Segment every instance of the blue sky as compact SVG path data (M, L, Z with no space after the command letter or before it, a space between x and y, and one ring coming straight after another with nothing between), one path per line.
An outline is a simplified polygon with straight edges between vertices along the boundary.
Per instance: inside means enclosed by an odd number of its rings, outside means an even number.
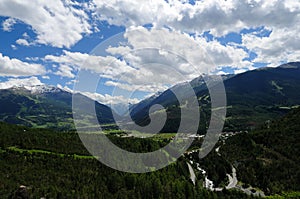
M188 81L204 73L213 74L239 73L261 67L275 67L282 63L300 60L300 39L298 35L300 28L300 2L288 0L282 1L248 0L240 1L230 0L226 1L222 0L193 1L177 0L166 1L162 0L137 2L128 0L119 1L115 0L92 0L88 1L64 0L55 0L47 2L36 0L31 1L3 0L0 3L0 88L8 88L12 86L47 84L61 87L67 90L72 90L75 85L84 82L79 91L105 104L135 103L144 98L179 82ZM92 78L101 80L94 90ZM79 73L84 74L84 79L79 77Z

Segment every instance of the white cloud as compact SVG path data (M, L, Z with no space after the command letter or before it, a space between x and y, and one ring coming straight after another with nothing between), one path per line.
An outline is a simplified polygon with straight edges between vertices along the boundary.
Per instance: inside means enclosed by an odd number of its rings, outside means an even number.
M95 56L84 53L64 51L63 55L58 56L50 55L45 56L45 60L51 62L57 63L61 65L62 66L66 65L70 67L74 67L77 69L84 69L93 71L103 75L102 76L102 77L113 78L113 79L118 78L125 72L129 72L135 69L127 65L124 61L120 61L120 60L112 56L105 56L107 57L99 56Z
M263 62L270 63L269 67L270 66L278 66L283 60L284 62L299 61L300 59L300 46L298 45L300 42L300 38L299 34L300 28L298 27L294 29L286 28L288 29L274 29L269 37L259 37L253 34L243 35L243 45L244 45L253 52L254 52L259 56L253 61L258 62ZM299 21L298 25L300 23L300 19Z
M40 58L38 57L26 57L25 60L30 61L31 61L35 62L40 60Z
M22 37L23 35L23 38L27 39L31 38L30 37L26 31L25 33L23 33Z
M91 27L89 23L89 19L87 13L83 10L84 6L81 4L74 5L74 1L68 1L54 0L48 1L38 0L34 1L26 0L21 1L15 0L2 0L0 3L0 15L11 17L2 24L4 30L9 31L14 23L13 19L17 19L31 26L37 35L36 42L42 44L51 45L57 47L70 47L82 39L83 35L91 33Z
M63 77L74 78L75 76L73 73L73 68L67 65L61 64L58 71L53 74L55 74Z
M223 71L219 71L218 73L217 71L217 75L228 75L229 73Z
M134 104L139 102L141 100L135 99L137 98L132 98L128 99L121 95L117 96L113 96L106 94L103 95L98 93L83 92L80 94L82 94L90 98L103 104L111 105L122 104L127 104L129 103Z
M155 84L155 82L152 83L154 84L147 84L141 85L143 84L138 85L122 83L120 82L108 81L104 83L106 84L104 85L108 86L117 87L124 90L131 91L136 91L149 92L154 93L158 91L163 91L167 89L168 89L168 87L162 84Z
M171 29L187 33L194 33L199 36L205 32L209 32L214 36L224 36L228 33L233 32L240 33L240 30L261 27L265 27L273 31L269 38L261 38L251 35L245 34L243 39L244 43L239 47L246 47L258 54L258 58L252 62L268 62L276 64L281 62L296 61L300 59L299 33L300 29L299 25L300 21L300 1L286 0L220 0L198 1L193 5L180 0L170 0L172 1L158 0L154 1L148 0L136 2L129 0L94 0L95 7L95 11L98 15L99 19L108 21L110 24L127 26L127 29L133 26L141 26L147 24L151 24L156 28L168 27ZM214 62L222 65L226 63L230 66L242 68L250 67L251 63L245 61L239 64L239 62L244 55L244 52L229 47L221 47L218 42L210 42L208 46L204 46L208 51L213 50ZM229 50L227 55L222 53L225 49ZM222 48L224 49L218 52Z
M205 38L198 36L195 37L175 31L170 31L166 29L153 29L149 30L142 27L139 27L126 31L125 38L129 40L127 46L111 47L106 51L108 52L119 55L121 54L127 62L139 69L138 71L132 71L135 72L136 79L140 77L141 81L144 82L147 80L157 83L173 84L182 81L190 80L204 73L208 74L214 71L219 67L232 65L235 68L253 67L251 62L243 60L249 56L244 50L236 46L230 45L224 46L215 40L211 41L207 41ZM138 81L132 82L129 83L138 83Z
M63 86L59 84L57 84L57 88L59 88L66 91L70 93L79 93L85 96L102 104L105 104L113 107L115 105L121 105L135 104L139 102L140 100L136 98L125 98L124 96L120 95L114 96L107 94L102 94L89 92L85 92L75 91L66 86ZM1 87L1 83L0 85Z
M266 27L273 31L269 39L263 38L262 42L253 35L245 34L243 39L244 43L239 47L245 47L255 52L259 55L255 62L264 61L269 58L269 62L294 61L300 57L299 50L298 39L300 11L300 2L291 0L226 0L228 1L220 0L198 1L193 5L181 0L172 0L168 1L162 0L146 0L142 1L122 0L93 0L87 3L80 3L76 1L71 1L53 0L48 2L40 0L33 1L2 0L0 3L0 11L1 15L11 17L4 21L2 25L4 30L10 31L14 23L18 20L30 25L37 34L36 43L47 44L58 47L70 47L79 41L85 35L90 33L95 25L93 19L107 20L109 24L125 26L128 31L132 27L136 27L151 23L154 27L153 30L162 28L167 27L179 36L179 39L170 38L169 41L173 39L175 47L171 48L177 51L180 45L185 56L184 47L192 37L181 33L194 33L195 39L208 53L213 55L213 62L217 65L227 65L240 68L250 67L252 64L246 61L243 61L246 53L243 50L232 45L225 46L216 41L206 42L204 38L200 37L204 32L209 32L215 36L223 36L230 32L235 32L239 33L242 29L249 28ZM160 41L166 41L166 36L157 34L153 31L149 34L157 38L156 40L139 37L132 38L142 43L149 45L149 41L154 44ZM130 49L126 46L122 48L113 48L108 51L112 54L124 53ZM287 50L278 50L284 46L288 46L294 37L297 37L291 48ZM189 58L199 64L196 54L189 53ZM25 41L21 39L17 41L22 45L32 44L24 37ZM189 45L188 48L196 50L195 45ZM140 32L146 36L146 31L141 29ZM267 45L268 49L265 49L263 44ZM274 55L281 52L281 56ZM134 36L127 35L129 39ZM270 44L275 41L275 46Z
M16 43L19 45L25 46L29 46L30 45L28 41L25 39L18 39L17 41L16 39Z
M20 45L21 46L27 46L34 45L34 42L29 42L29 40L32 40L26 31L25 33L23 33L22 37L24 38L21 38L17 40L16 39L16 44Z
M220 66L234 65L238 68L245 67L251 67L251 63L242 60L249 56L245 51L234 46L224 46L214 40L208 41L202 37L193 37L187 34L183 34L176 31L172 31L165 29L153 29L149 30L142 27L137 27L126 31L124 36L128 43L123 42L121 46L109 46L106 50L108 56L97 56L76 52L63 51L63 54L58 56L50 55L45 56L45 60L60 65L60 70L55 74L63 76L74 77L70 71L75 67L75 70L82 69L90 70L97 73L102 77L111 79L104 84L130 91L136 91L153 92L161 91L172 85L181 82L190 80L204 73L209 73L214 71ZM120 55L122 59L119 59Z
M50 77L48 76L42 76L43 79L48 79L49 81Z
M93 71L104 77L109 79L105 84L109 86L114 86L131 91L136 90L156 92L158 90L176 83L189 80L202 74L214 72L223 67L231 67L236 74L248 69L253 69L254 62L267 62L276 64L285 61L296 61L300 59L300 37L298 33L300 29L300 2L288 0L284 1L276 0L269 1L265 0L226 0L196 1L195 6L180 0L159 0L155 1L149 0L137 2L129 0L94 0L94 12L98 15L98 19L108 21L109 24L118 25L126 27L125 37L128 41L120 46L112 46L106 49L108 56L92 56L84 53L64 51L62 55L57 56L51 55L46 56L45 60L59 64L57 75L74 77L72 71L79 68ZM233 43L221 44L215 37L224 36L231 31L239 34L242 29L257 29L259 26L272 31L270 36L263 37L256 33L243 33L242 38L242 44ZM250 51L259 55L252 61L248 61ZM209 40L203 36L203 32L208 32L214 36ZM152 23L153 27L149 30L141 26ZM121 55L122 59L117 58Z
M40 85L44 85L43 84L37 77L31 77L29 78L22 78L24 79L16 78L11 78L4 82L0 82L0 89L8 89L14 87L24 87L28 86L28 87Z
M10 31L16 19L31 26L33 30L38 34L35 42L60 47L70 47L76 43L85 35L90 33L95 25L93 19L104 20L113 25L126 26L126 36L130 41L134 48L126 46L107 50L112 55L101 59L102 67L97 68L98 72L103 71L107 62L115 62L119 65L123 64L123 68L136 71L112 57L115 55L127 53L140 47L149 46L161 47L165 49L169 49L187 58L195 65L201 65L202 69L209 71L213 69L199 52L200 47L207 52L215 65L222 66L231 66L235 68L250 68L252 63L244 60L248 55L241 47L246 48L258 54L258 58L252 62L266 62L295 61L300 58L300 46L295 44L299 43L300 2L291 0L222 0L196 1L194 6L182 0L155 0L134 1L130 0L93 0L88 3L80 3L76 1L70 1L55 0L47 2L41 0L33 1L2 0L0 4L0 15L11 17L4 21L2 25L5 30ZM215 36L223 36L230 32L238 33L245 28L255 28L263 26L273 31L270 37L260 38L252 34L243 34L243 44L239 46L221 44L215 40L207 42L201 35L205 32L209 32ZM66 52L65 57L59 56L67 62L76 62L86 60L87 54ZM132 27L138 27L147 24L151 24L155 27L151 31L141 28L135 32L130 31ZM25 37L16 41L21 45L28 45L32 43ZM93 65L95 60L89 59L86 69L97 69ZM181 65L181 71L189 73L190 68L185 65ZM171 33L163 32L157 29L168 27ZM138 58L145 59L141 55L131 55L133 60ZM106 74L112 78L116 74ZM111 73L118 72L111 69ZM193 32L193 37L188 35ZM120 67L116 67L119 72Z
M68 85L74 86L74 84L78 82L76 79L74 79L69 81L65 84Z
M238 70L234 70L234 74L238 74L243 73L247 71L247 69L236 69Z
M216 35L224 35L232 31L238 32L240 30L247 27L257 27L265 25L271 25L279 28L283 26L287 27L293 23L297 18L300 7L300 2L289 0L285 1L281 0L226 0L195 1L195 6L180 0L170 0L172 1L158 0L154 1L148 0L136 2L129 0L94 0L95 9L98 14L100 19L107 20L110 24L130 26L138 26L147 24L151 24L160 28L165 26L187 32L196 32L201 33L205 31L210 31Z
M26 76L37 75L41 75L46 73L45 67L39 64L35 64L24 62L20 60L14 58L10 58L7 56L3 56L1 52L0 55L0 75L3 76Z
M13 50L17 50L17 47L16 46L12 44L11 47Z
M14 25L15 24L18 22L13 18L9 18L5 20L2 24L2 28L4 31L11 32Z
M55 63L59 65L59 71L54 74L58 75L73 78L74 76L70 71L74 68L76 70L81 69L85 69L99 74L103 78L107 78L115 81L107 81L105 84L108 86L116 86L122 89L131 91L136 90L150 92L154 92L158 90L166 89L167 87L158 81L160 79L156 79L157 75L161 70L154 74L152 73L156 72L155 68L147 67L146 68L129 65L124 61L122 61L112 56L95 56L77 52L64 51L64 54L59 56L49 55L45 56L46 61ZM172 78L171 84L175 82L174 77L171 77L165 74L164 79L169 81L164 83L169 83ZM157 66L156 69L161 68L161 66ZM121 83L124 79L125 83ZM164 76L161 73L160 77Z

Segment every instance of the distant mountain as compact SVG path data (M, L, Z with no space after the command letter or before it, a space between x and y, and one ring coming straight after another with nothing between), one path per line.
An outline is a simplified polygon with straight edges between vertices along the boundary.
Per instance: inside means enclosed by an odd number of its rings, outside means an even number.
M227 97L227 117L225 125L225 131L243 130L255 127L271 119L277 118L290 110L300 104L300 62L293 62L274 68L262 68L236 75L231 75L223 76ZM177 100L170 88L160 95L145 100L134 106L131 112L131 116L135 122L141 125L145 125L149 123L149 109L153 104L162 104L167 110L169 120L162 131L176 132L178 126L174 125L180 122L180 108ZM210 103L209 92L203 79L203 77L199 77L190 82L177 85L171 88L180 92L182 96L185 96L185 87L189 84L192 86L198 98L199 103L201 107L201 116L200 131L204 131L208 124L210 116ZM158 112L150 114L160 114ZM188 95L185 99L189 99Z
M31 127L65 129L74 129L72 107L72 93L57 87L41 85L42 86L26 86L12 87L14 88L0 90L0 120L9 123L25 125ZM112 110L108 107L102 104L93 101L89 98L80 94L75 94L78 100L80 100L83 105L91 102L95 104L98 120L101 123L112 123L113 121ZM89 126L90 122L89 112L87 112L82 114L82 126Z

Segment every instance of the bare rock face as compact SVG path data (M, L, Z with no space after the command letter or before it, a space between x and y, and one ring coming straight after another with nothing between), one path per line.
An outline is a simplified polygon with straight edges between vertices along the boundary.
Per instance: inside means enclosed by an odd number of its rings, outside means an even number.
M21 185L15 193L13 197L11 198L16 199L29 199L29 196L28 191L26 186L22 185Z

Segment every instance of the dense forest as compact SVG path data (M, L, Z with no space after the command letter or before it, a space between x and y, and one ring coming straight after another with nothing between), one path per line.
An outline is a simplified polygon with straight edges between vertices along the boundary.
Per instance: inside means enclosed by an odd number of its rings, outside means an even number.
M27 193L30 198L39 198L43 197L48 198L252 198L238 191L230 190L225 190L221 192L214 193L203 188L202 180L195 185L191 182L185 158L180 158L176 163L172 164L165 168L154 172L142 174L133 174L116 171L102 164L88 154L84 147L83 147L77 134L73 132L65 133L61 133L43 129L33 129L0 123L1 148L0 160L0 194L1 198L17 198L19 186L23 185L27 187ZM125 148L139 151L142 149L137 146L146 146L152 150L165 144L164 140L128 138L118 138L115 136L109 136L113 141Z
M26 193L30 199L43 197L48 198L250 198L254 197L245 194L239 190L233 189L216 192L209 191L203 187L204 177L196 168L195 164L199 163L207 173L207 177L214 182L215 187L224 187L228 182L227 174L231 172L231 165L237 169L237 179L244 188L253 187L260 189L271 198L299 198L300 171L299 162L299 153L300 109L295 109L284 117L278 120L267 122L260 128L250 132L239 133L226 139L221 137L220 142L215 146L220 148L219 154L214 150L203 159L199 159L197 152L183 156L174 163L163 169L154 172L142 174L133 174L116 171L102 164L89 154L83 145L77 133L72 131L66 132L55 131L46 129L35 129L3 123L0 123L0 198L18 198L18 188L22 185L26 186ZM113 130L107 135L111 141L120 147L132 152L144 152L153 151L169 143L170 139L173 135L163 134L150 138L120 137L119 134L127 134L118 130ZM192 182L187 164L188 161L193 161L193 166L197 179L195 186ZM198 150L202 143L202 139L196 139L189 150Z
M300 191L300 172L299 159L300 155L299 151L300 147L300 109L296 109L291 112L281 119L266 123L265 126L250 133L245 133L234 136L227 140L226 139L226 144L221 147L221 154L236 166L238 179L245 183L245 186L255 186L261 188L267 195L280 194L287 192Z

